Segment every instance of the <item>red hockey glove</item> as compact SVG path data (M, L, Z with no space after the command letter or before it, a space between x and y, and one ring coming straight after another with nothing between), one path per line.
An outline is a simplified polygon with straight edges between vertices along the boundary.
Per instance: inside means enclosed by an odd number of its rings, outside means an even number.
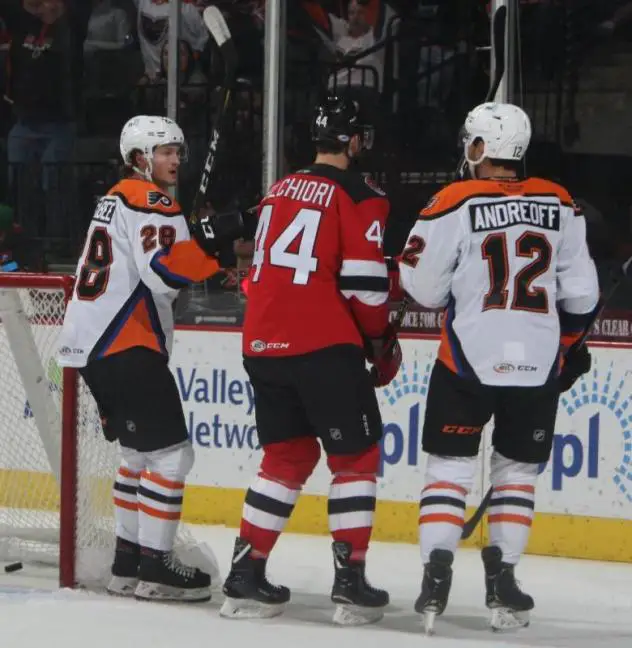
M402 362L402 353L396 332L393 326L389 324L383 335L378 338L366 339L365 350L367 355L367 359L373 366L370 371L374 386L381 387L388 385L397 374Z
M385 257L385 259L388 271L389 287L389 299L392 301L402 301L405 296L405 292L401 286L400 280L399 263L399 257Z

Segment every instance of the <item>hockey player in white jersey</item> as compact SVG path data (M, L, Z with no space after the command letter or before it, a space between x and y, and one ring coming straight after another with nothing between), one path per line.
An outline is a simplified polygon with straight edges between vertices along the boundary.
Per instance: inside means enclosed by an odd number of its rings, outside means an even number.
M127 177L113 187L97 204L76 273L76 284L66 312L58 354L61 366L77 367L97 402L107 440L120 442L122 461L113 489L117 541L109 592L144 599L202 601L210 599L210 575L181 563L172 552L181 513L185 478L193 466L194 456L176 383L168 367L174 328L172 304L181 288L211 276L220 268L214 255L221 243L241 236L241 216L237 213L198 218L191 241L188 226L179 205L167 192L175 184L179 167L187 148L183 134L177 123L162 117L136 116L124 126L119 143Z
M525 625L535 601L517 586L513 571L527 543L534 511L534 494L539 465L550 458L559 394L590 368L590 355L584 346L568 351L586 327L599 301L597 273L587 248L585 219L564 188L544 179L519 177L531 134L529 118L518 106L487 102L470 111L464 126L463 144L472 179L448 185L430 200L410 233L400 264L402 286L422 307L446 307L438 357L431 376L423 432L423 448L428 455L419 522L421 553L425 568L420 595L415 605L430 630L435 616L445 611L451 584L453 559L462 532L467 494L472 487L483 426L494 417L490 479L494 491L489 508L489 545L482 550L486 581L486 604L492 611L492 625L498 629Z

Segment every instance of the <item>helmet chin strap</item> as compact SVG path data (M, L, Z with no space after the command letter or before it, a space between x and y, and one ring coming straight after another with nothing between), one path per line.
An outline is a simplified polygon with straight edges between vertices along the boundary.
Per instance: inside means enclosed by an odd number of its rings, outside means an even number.
M139 168L135 166L132 166L132 169L137 173L145 178L148 182L153 182L153 175L152 177L153 170L152 157L149 155L145 155L145 159L148 167L144 171Z

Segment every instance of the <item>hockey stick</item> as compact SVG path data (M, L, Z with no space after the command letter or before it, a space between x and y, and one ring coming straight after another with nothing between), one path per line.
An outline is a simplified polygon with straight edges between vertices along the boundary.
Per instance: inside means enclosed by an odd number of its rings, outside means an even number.
M494 101L496 95L505 72L505 38L507 18L507 6L502 6L497 9L492 18L493 23L492 28L492 38L491 47L494 59L494 75L484 102ZM456 175L458 179L466 179L466 175L469 171L465 157L465 152L463 152L459 161L457 168Z
M587 339L590 335L597 320L601 315L606 305L612 298L623 281L632 279L632 256L620 267L615 275L613 283L605 297L601 297L581 335L573 344L570 348L569 352L576 350L586 343ZM465 522L462 530L461 539L466 539L470 537L485 513L490 503L493 493L493 486L490 486L482 501L470 519Z
M501 6L496 11L492 19L493 24L491 48L493 52L494 60L494 76L484 101L487 102L493 100L497 92L505 72L505 34L507 15L507 10L506 6ZM411 297L406 295L400 305L393 321L393 325L397 331L401 328L405 314L412 301ZM464 153L463 152L458 164L456 174L457 179L465 179L468 168Z
M237 54L234 42L223 15L216 6L208 6L203 13L203 20L211 35L218 47L224 62L224 77L221 88L219 105L217 115L213 122L213 128L208 147L208 151L202 172L198 189L194 198L190 219L190 223L195 223L200 210L207 199L209 187L216 173L219 154L224 143L223 138L226 129L229 123L233 101L233 91L235 83L237 64Z

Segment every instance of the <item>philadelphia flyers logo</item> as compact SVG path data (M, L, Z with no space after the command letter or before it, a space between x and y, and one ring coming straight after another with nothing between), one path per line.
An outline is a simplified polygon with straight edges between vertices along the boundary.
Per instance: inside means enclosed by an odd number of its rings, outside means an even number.
M149 191L147 195L147 202L150 207L155 206L159 204L167 208L173 206L173 201L167 196L157 191Z

